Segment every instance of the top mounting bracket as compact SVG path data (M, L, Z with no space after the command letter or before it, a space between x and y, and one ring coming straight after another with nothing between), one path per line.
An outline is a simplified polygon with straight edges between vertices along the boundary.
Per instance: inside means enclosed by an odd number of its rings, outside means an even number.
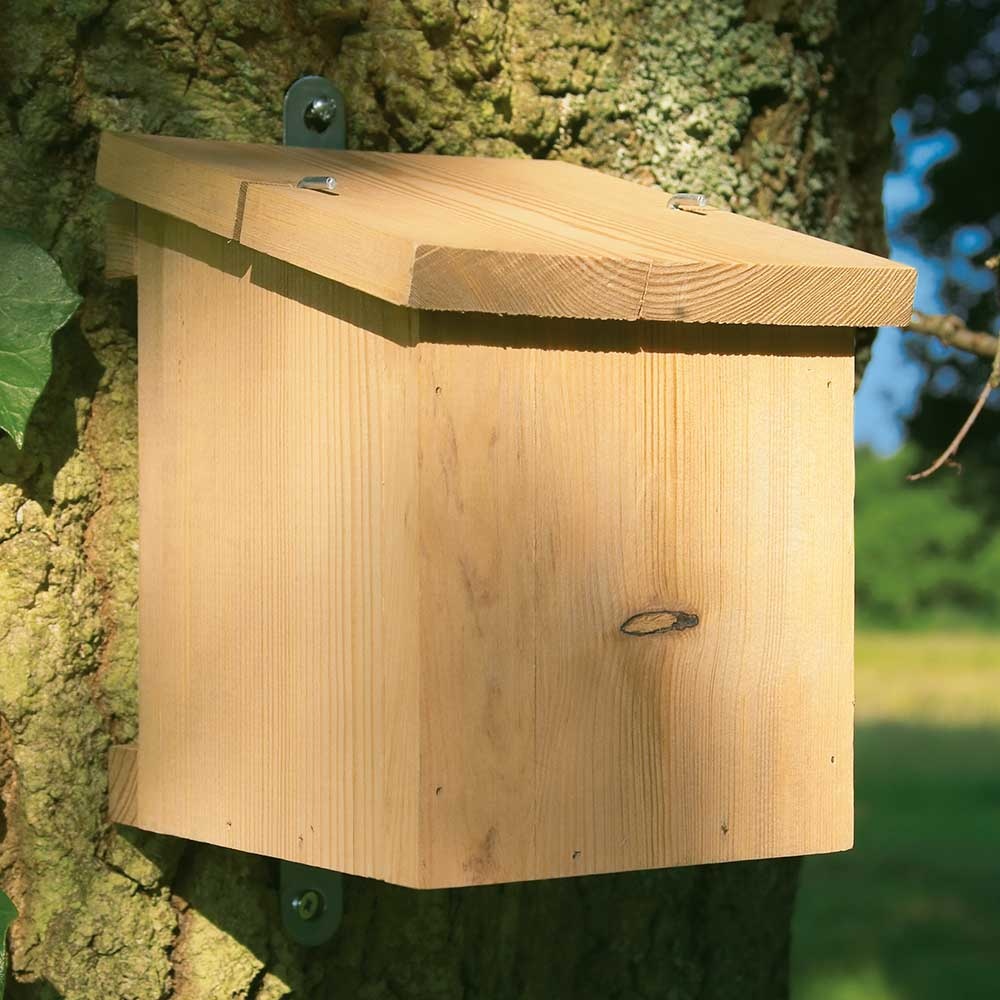
M304 76L295 81L286 91L283 112L283 141L286 146L341 150L346 148L346 117L345 100L341 91L323 76Z

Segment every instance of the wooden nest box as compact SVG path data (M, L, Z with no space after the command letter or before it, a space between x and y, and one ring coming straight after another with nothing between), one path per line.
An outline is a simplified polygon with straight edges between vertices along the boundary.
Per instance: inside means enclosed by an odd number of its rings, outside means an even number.
M896 263L722 211L673 209L661 192L560 162L309 150L168 138L105 135L97 180L117 195L108 250L112 274L138 274L140 499L140 743L113 751L111 818L146 829L416 887L455 886L840 850L852 844L853 328L908 321L915 272ZM337 178L334 195L295 186L315 174Z

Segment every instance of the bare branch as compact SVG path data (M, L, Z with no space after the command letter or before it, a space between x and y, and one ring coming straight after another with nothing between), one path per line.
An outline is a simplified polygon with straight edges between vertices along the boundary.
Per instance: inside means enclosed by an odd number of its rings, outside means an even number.
M914 312L914 318L921 316L925 322L925 328L913 331L935 336L952 346L984 356L983 348L992 341L992 363L990 375L982 389L968 417L950 444L932 465L918 473L909 475L906 479L913 481L929 477L946 464L955 464L953 460L959 448L984 407L992 391L1000 386L1000 338L987 334L967 330L961 320L953 316L927 316ZM1000 254L986 262L986 266L993 270L1000 270ZM941 331L935 330L936 325Z
M926 336L935 338L947 345L989 360L996 358L998 346L998 338L989 333L970 330L959 317L952 315L935 315L914 311L910 323L903 329L907 332L917 333Z

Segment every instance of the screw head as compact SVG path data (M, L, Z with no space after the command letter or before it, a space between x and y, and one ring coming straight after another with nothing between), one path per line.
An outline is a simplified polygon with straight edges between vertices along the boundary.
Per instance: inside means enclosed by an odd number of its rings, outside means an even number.
M323 912L324 902L322 894L316 890L310 890L304 891L294 898L291 904L294 911L300 919L307 922L315 919Z
M333 97L323 96L312 100L305 110L303 116L304 122L307 128L314 132L321 133L327 130L332 123L337 111L337 103Z

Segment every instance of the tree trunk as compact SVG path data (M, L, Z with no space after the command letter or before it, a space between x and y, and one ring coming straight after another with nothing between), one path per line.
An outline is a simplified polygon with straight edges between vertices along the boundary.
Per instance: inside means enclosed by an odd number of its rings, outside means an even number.
M50 249L87 296L77 320L55 340L55 372L19 453L8 438L0 442L0 728L2 800L0 879L22 910L13 934L11 997L77 1000L408 998L779 998L784 995L796 861L759 862L463 890L420 892L349 878L343 927L331 946L308 953L284 939L277 914L276 865L269 860L106 826L105 817L107 746L136 739L136 353L134 285L102 281L101 221L106 199L91 183L100 129L279 142L282 92L300 74L319 71L346 92L351 147L564 158L674 190L703 191L718 203L844 242L881 248L880 189L901 62L919 9L916 0L890 0L877 8L859 0L652 0L289 0L281 4L259 0L5 0L0 41L0 225L24 228Z

